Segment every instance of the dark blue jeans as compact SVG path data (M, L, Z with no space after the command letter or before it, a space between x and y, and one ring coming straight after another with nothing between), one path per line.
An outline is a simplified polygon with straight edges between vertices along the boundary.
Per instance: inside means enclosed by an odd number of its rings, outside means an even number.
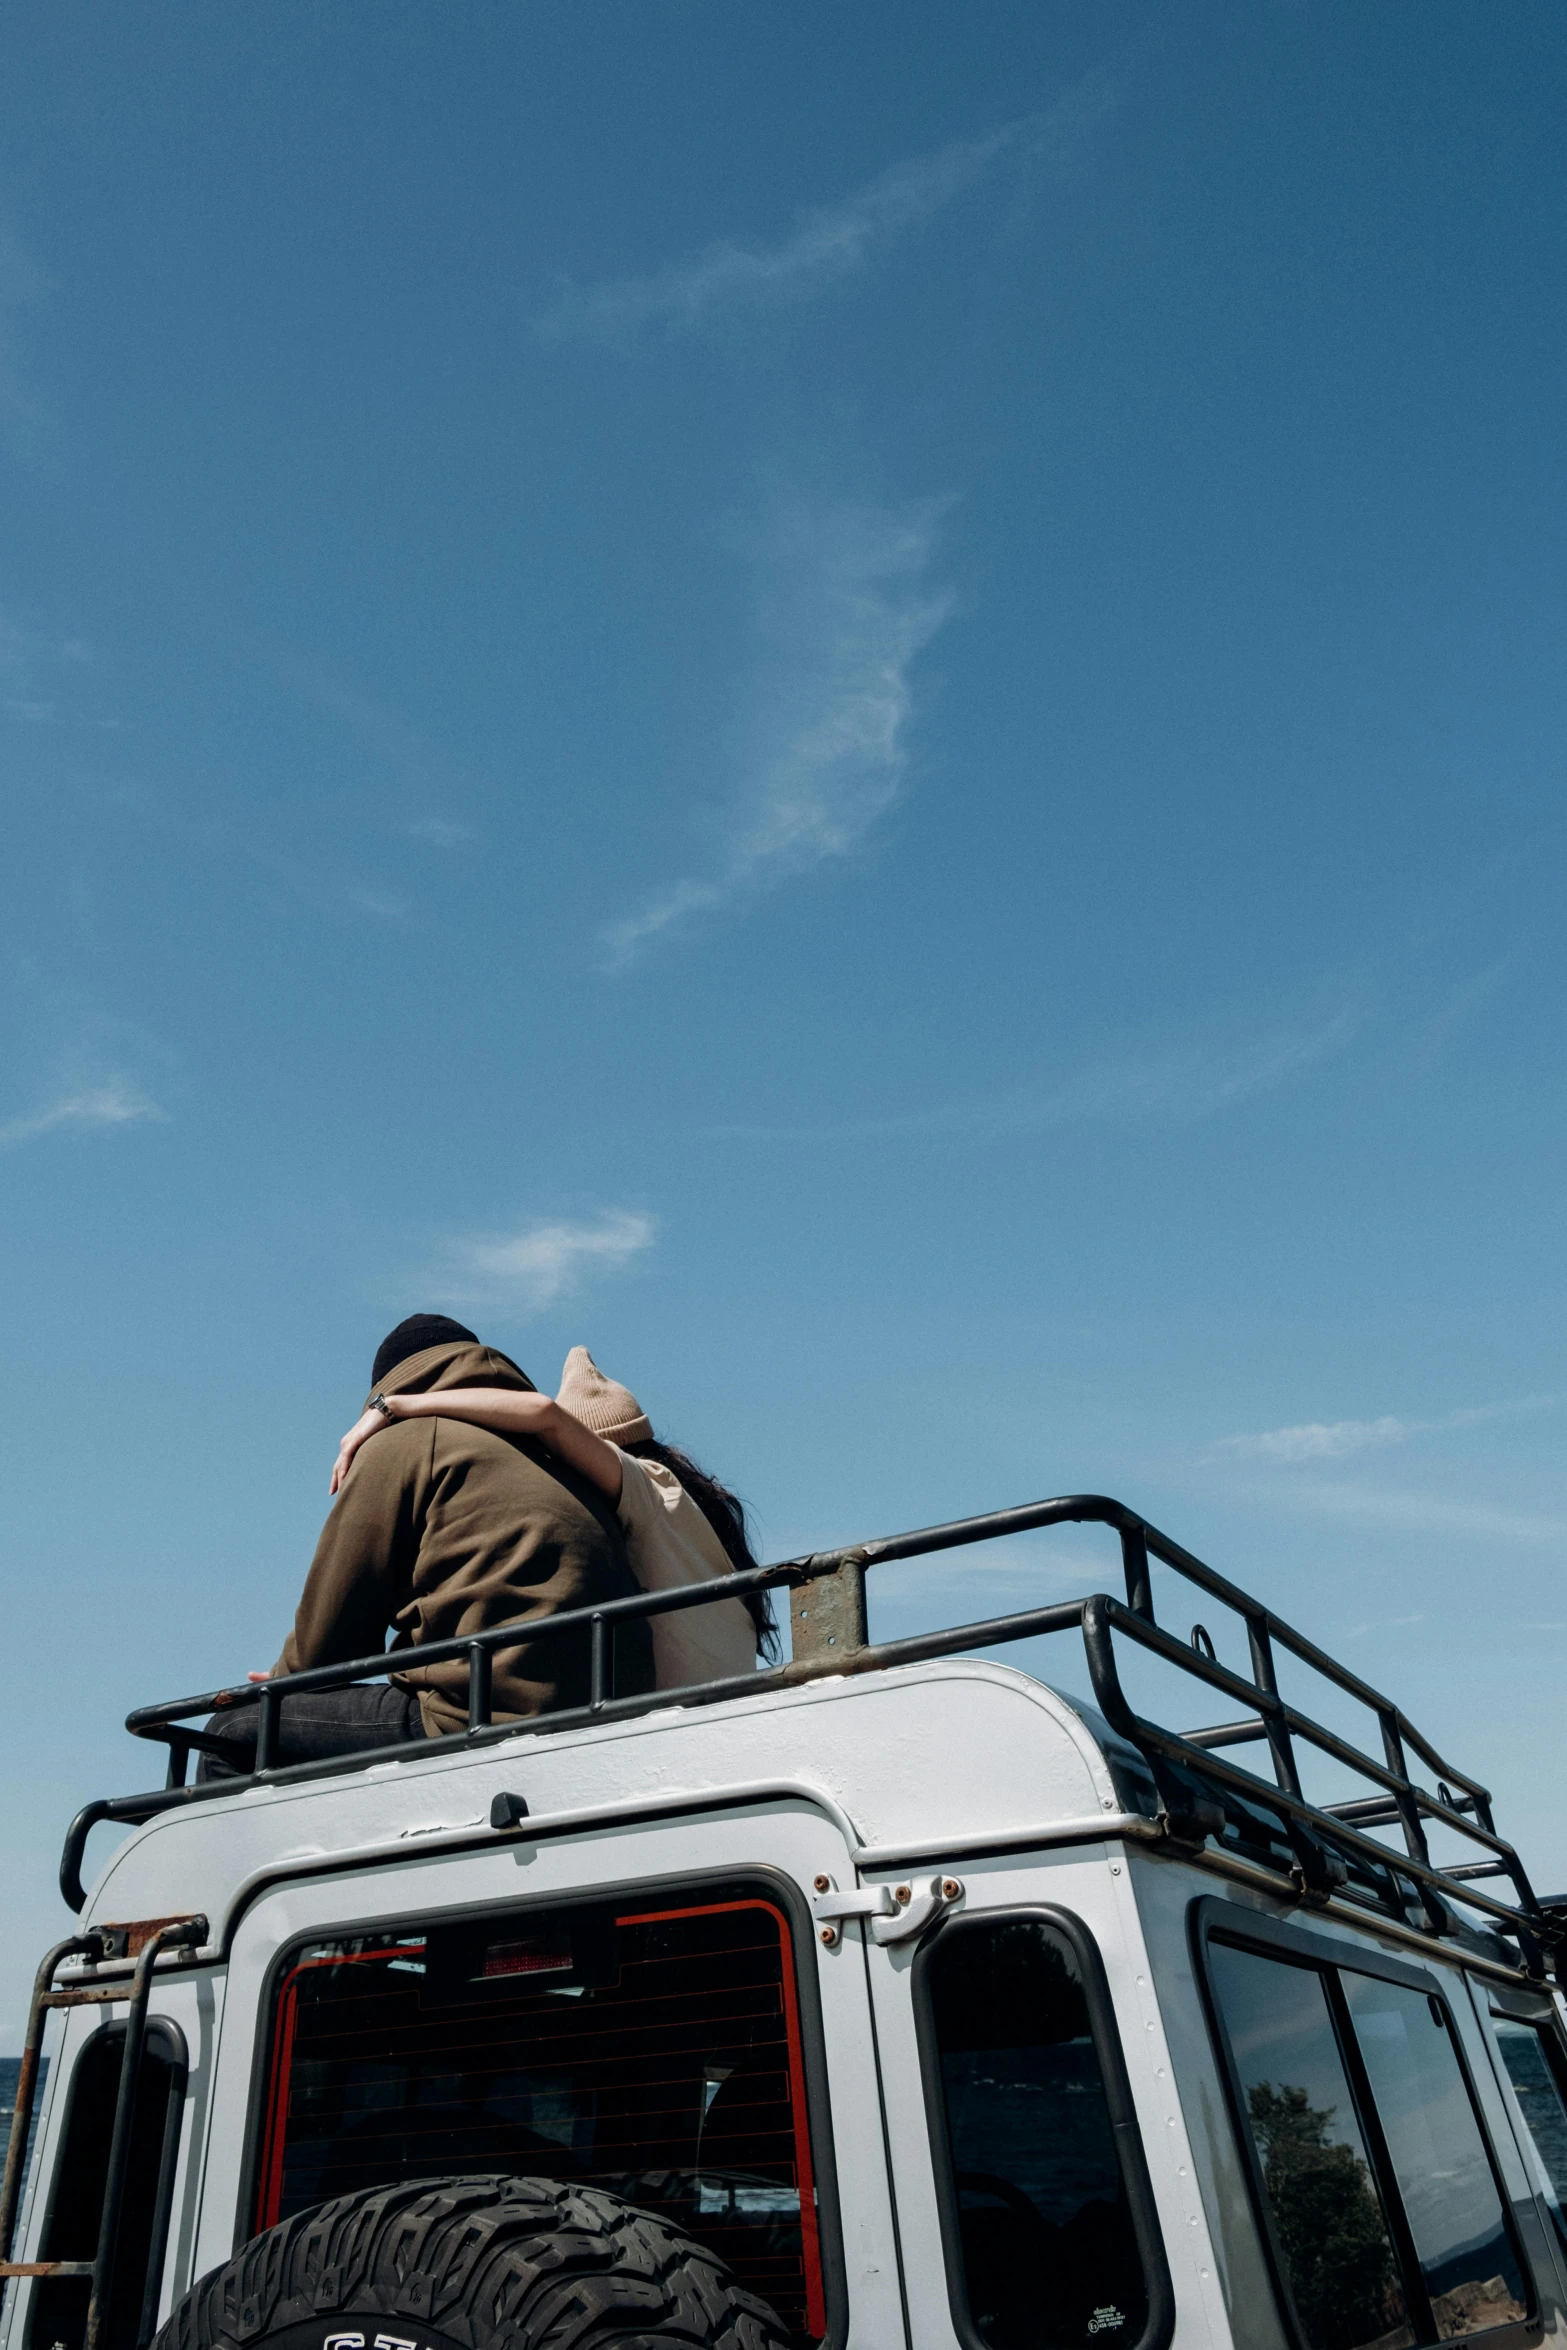
M418 1739L423 1733L418 1699L405 1689L385 1682L357 1684L334 1690L304 1691L283 1699L276 1760L278 1765L315 1761ZM259 1724L259 1708L247 1706L214 1714L204 1725L205 1731L232 1746L234 1757L202 1755L197 1772L198 1781L247 1775L253 1768Z

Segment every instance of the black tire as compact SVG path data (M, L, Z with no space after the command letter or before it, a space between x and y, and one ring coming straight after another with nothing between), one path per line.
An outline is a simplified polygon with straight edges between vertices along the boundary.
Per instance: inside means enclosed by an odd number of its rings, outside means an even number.
M768 2306L744 2290L717 2258L657 2218L599 2190L544 2178L488 2177L427 2180L369 2190L303 2211L252 2241L193 2288L160 2331L153 2350L510 2350L786 2350L790 2337Z

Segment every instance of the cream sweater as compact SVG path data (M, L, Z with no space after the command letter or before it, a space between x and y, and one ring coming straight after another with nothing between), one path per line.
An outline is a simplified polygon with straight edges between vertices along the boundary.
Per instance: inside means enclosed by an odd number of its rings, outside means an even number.
M622 1486L618 1512L632 1574L644 1590L657 1590L709 1580L734 1571L708 1520L667 1467L616 1448L622 1463ZM756 1670L756 1630L749 1613L737 1598L649 1618L657 1688L667 1689Z

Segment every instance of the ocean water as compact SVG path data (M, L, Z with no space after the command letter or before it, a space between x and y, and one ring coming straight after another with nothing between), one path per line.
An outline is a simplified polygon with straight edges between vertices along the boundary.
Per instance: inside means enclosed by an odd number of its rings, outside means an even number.
M6 2160L9 2150L20 2057L0 2057L0 2166ZM30 2139L36 2135L37 2115L42 2106L47 2077L48 2058L41 2060L40 2071L34 2102L34 2119ZM29 2148L29 2163L31 2156L31 2142Z

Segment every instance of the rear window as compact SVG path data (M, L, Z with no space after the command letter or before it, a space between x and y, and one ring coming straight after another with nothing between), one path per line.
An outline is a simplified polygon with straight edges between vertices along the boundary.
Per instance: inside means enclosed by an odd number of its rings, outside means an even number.
M1149 2297L1123 2162L1128 2131L1116 2128L1078 1956L1065 1934L1043 1918L1029 1916L950 1923L920 1963L940 2098L954 2258L961 2271L961 2307L974 2337L994 2350L1075 2350L1094 2341L1106 2350L1132 2350L1149 2327Z
M317 2202L399 2179L498 2172L569 2179L604 2188L663 2217L716 2252L804 2344L826 2332L822 2270L791 1932L776 1901L751 1892L669 1906L572 1906L311 1945L292 1954L275 1991L269 2094L254 2213L257 2232Z
M1527 2319L1529 2288L1446 2009L1438 1998L1413 1984L1214 1942L1209 1947L1210 1978L1227 2036L1241 2115L1260 2183L1282 2280L1308 2350L1395 2350L1468 2336Z

